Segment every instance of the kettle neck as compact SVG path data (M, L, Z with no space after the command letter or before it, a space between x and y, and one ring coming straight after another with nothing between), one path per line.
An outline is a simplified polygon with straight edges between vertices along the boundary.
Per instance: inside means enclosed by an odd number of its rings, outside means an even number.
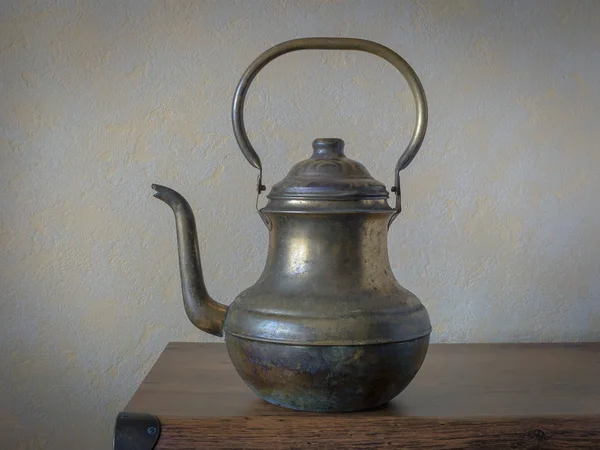
M270 235L268 260L263 277L275 277L272 279L286 279L300 282L306 286L310 279L314 287L328 285L335 289L336 280L353 280L357 287L366 288L380 280L383 273L393 277L388 258L387 237L389 214L358 213L318 214L297 213L293 214L270 213L269 218L272 224Z

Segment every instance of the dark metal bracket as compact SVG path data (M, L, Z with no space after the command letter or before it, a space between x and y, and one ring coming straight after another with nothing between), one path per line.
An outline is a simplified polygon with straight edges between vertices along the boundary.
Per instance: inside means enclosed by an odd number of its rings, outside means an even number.
M113 450L153 450L157 444L161 431L159 419L152 415L144 413L136 413L122 412L117 415L114 432Z

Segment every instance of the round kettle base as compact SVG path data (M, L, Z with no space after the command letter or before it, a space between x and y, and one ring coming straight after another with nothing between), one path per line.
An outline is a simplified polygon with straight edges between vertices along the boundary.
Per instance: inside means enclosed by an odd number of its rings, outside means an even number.
M310 346L283 344L245 339L227 334L225 340L230 357L239 375L258 396L275 405L302 411L325 412L350 412L377 408L387 403L405 389L419 370L425 358L429 342L429 335L408 342L350 346Z

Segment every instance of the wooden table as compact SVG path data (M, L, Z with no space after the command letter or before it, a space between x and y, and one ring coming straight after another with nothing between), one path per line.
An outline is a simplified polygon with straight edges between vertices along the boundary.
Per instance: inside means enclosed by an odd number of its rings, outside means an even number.
M179 449L206 448L215 449L372 448L419 448L436 449L469 448L479 449L494 448L561 449L600 448L600 343L580 344L465 344L431 345L424 366L409 387L386 407L370 412L335 414L322 414L291 411L268 404L254 395L240 379L231 364L223 344L169 343L125 409L126 418L117 418L116 432L122 431L132 417L138 418L138 430L159 436L154 449ZM136 446L136 439L119 439L117 449L151 450L152 446ZM144 422L146 416L135 416L134 412L156 415L156 429Z

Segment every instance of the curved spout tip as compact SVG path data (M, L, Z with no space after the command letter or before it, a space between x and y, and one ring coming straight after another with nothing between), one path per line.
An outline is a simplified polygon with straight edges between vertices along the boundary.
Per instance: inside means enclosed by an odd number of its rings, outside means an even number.
M171 206L174 206L178 204L186 203L186 200L177 192L165 186L160 185L156 184L151 184L152 189L156 191L153 195L156 198L166 203Z

